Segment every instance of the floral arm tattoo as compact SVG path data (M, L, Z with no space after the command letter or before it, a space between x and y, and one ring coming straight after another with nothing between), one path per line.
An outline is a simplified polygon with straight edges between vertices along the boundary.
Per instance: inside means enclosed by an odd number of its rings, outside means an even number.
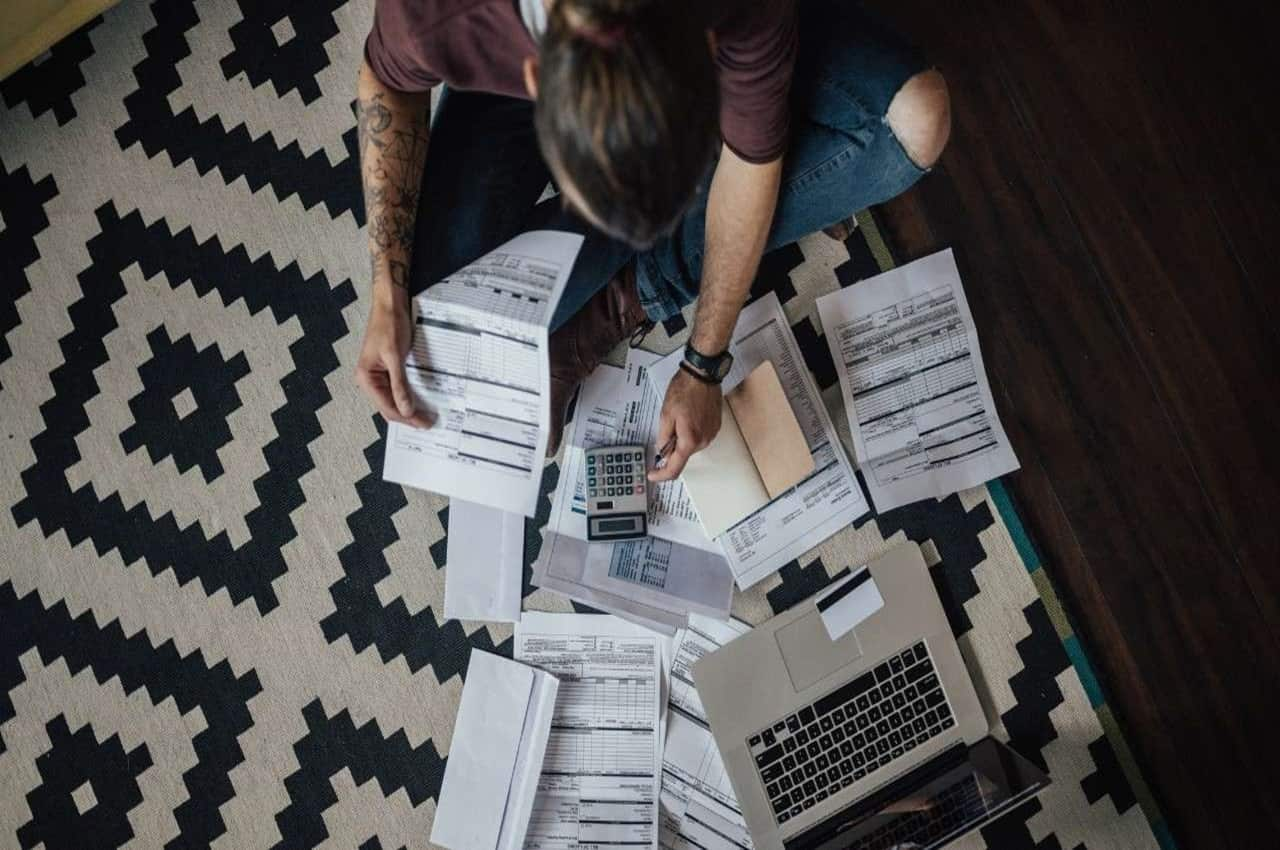
M383 275L397 288L407 291L416 217L427 148L429 113L427 95L405 95L385 89L367 69L362 69L360 91L356 103L359 154L366 207L373 279L376 284Z

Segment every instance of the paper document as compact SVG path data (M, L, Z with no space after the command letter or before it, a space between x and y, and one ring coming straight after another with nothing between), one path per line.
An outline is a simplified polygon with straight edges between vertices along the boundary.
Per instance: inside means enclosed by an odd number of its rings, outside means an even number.
M693 502L704 530L713 539L814 473L814 463L804 435L792 411L773 364L766 360L721 397L721 428L710 444L689 458L679 478Z
M525 846L542 850L575 850L587 847L624 846L656 848L661 744L659 705L662 673L661 637L610 616L528 613L515 626L515 658L557 676L560 686Z
M554 531L549 525L533 569L533 584L668 634L685 625L689 611L698 611L717 618L727 618L732 598L733 577L724 556L653 538L614 543L589 543Z
M996 413L973 322L952 251L948 249L819 298L817 304L839 378L857 458L878 512L923 499L940 497L979 485L1020 467Z
M793 488L732 527L718 538L739 587L745 590L869 512L867 503L812 379L775 293L769 293L745 307L740 314L729 349L736 359L723 385L729 390L765 360L772 362L812 455L815 471ZM662 395L679 366L683 354L678 350L649 367L650 379Z
M753 846L692 680L691 669L696 661L749 630L748 624L733 620L721 622L694 615L690 617L689 626L676 634L669 693L667 736L663 755L661 801L662 816L660 843L665 850L700 848L707 850L748 850Z
M625 369L602 363L584 383L576 405L574 418L566 427L564 457L540 554L533 566L533 583L667 634L684 625L691 610L722 619L727 617L732 597L733 575L719 545L707 539L679 481L649 487L649 538L617 543L586 543L585 448L631 443L652 446L661 399L647 379L645 365L657 359L655 355L636 351Z
M522 600L524 516L452 498L448 511L448 531L446 545L444 615L446 619L454 619L514 622L519 619Z
M405 364L407 379L417 405L435 417L435 424L426 430L390 423L384 462L384 479L529 516L535 513L549 427L548 326L584 238L579 235L553 231L535 231L520 235L436 284L414 299L413 338Z
M550 523L559 533L583 540L587 538L585 480L583 471L586 449L611 445L634 444L652 447L656 440L657 427L663 396L647 378L647 369L659 356L632 348L625 369L601 363L584 382L576 403L574 417L566 426L564 438L565 446L561 475L555 492ZM648 485L648 532L650 536L720 554L720 546L706 536L682 483L677 480Z
M430 836L432 843L456 850L516 850L524 845L545 753L549 741L558 685L557 679L545 672L478 650L472 651Z

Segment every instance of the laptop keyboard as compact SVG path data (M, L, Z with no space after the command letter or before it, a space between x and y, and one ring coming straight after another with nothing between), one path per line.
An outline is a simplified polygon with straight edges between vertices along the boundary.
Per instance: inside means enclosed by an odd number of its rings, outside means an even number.
M965 781L953 784L936 796L921 802L921 809L898 816L869 834L858 839L857 850L891 850L902 847L929 847L985 814L987 810L975 777L969 776Z
M925 643L921 641L748 739L748 745L779 825L856 782L880 770L954 725L953 713L942 690Z

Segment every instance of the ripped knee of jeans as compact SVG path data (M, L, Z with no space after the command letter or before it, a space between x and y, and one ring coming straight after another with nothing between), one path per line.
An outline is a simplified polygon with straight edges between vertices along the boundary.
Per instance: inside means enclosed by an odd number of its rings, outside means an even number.
M895 94L883 119L913 163L923 169L931 168L939 159L949 139L951 127L950 97L945 79L935 68L911 76Z

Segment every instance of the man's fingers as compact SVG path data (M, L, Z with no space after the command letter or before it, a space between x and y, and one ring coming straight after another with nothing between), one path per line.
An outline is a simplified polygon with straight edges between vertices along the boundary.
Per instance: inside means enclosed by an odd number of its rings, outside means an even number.
M424 411L417 411L409 389L403 365L397 360L387 365L387 373L389 377L393 399L397 411L404 422L418 428L429 428L432 421L431 416Z
M401 416L395 402L389 377L386 372L370 370L366 368L357 368L356 380L373 402L376 409L387 421L420 428L428 428L431 422L418 412L410 417Z
M408 388L403 365L395 361L384 364L389 378L393 397L396 407L401 416L407 419L414 414L414 404Z
M660 415L657 432L655 447L655 452L660 452L666 448L671 439L675 434L675 421L673 416L664 410Z
M680 475L688 460L690 452L681 445L677 446L669 455L665 456L665 462L662 468L651 470L647 476L650 481L655 483L672 480Z

